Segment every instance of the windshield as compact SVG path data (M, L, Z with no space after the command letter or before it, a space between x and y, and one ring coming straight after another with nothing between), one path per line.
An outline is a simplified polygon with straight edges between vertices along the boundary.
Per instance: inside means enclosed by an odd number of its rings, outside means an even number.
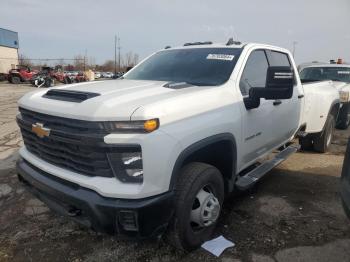
M311 68L307 68L303 69L300 73L300 76L301 80L305 82L318 81L329 80L346 82L350 83L350 67L309 67Z
M223 84L229 79L237 60L242 50L238 48L193 48L189 49L178 49L161 51L153 55L124 76L125 79L142 80L166 81L173 82L185 82L189 84L196 85L214 86Z

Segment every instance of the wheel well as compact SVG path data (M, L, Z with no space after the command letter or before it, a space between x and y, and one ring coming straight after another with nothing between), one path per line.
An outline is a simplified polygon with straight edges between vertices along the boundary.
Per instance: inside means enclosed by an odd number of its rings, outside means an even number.
M176 163L173 172L171 180L171 188L175 185L177 178L180 173L181 168L189 163L194 162L200 162L205 163L211 165L215 167L220 171L223 176L225 184L225 193L233 191L233 186L236 170L236 145L231 134L232 139L222 139L205 143L201 141L199 145L197 143L190 147L181 154Z

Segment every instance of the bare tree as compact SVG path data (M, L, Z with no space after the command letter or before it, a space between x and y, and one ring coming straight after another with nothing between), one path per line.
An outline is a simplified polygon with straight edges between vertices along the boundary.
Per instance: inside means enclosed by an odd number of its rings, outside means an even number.
M57 63L54 65L58 66L62 66L63 67L65 63L64 59L63 58L59 58L61 59L57 60Z
M33 67L34 64L33 63L28 57L23 54L19 54L19 65L27 66L32 67Z
M135 66L138 62L139 58L139 55L135 53L134 53L131 51L130 51L126 53L123 60L124 64L123 62L124 67L131 67Z
M75 70L79 70L80 71L84 70L84 56L80 55L76 55L74 58L73 64L75 69Z
M135 53L133 57L133 61L131 62L133 62L133 66L137 65L139 61L139 55Z
M112 60L107 60L103 65L99 67L101 70L102 71L113 71L114 67L114 61Z
M88 64L87 62L89 68L95 68L96 66L96 61L95 57L90 56L88 60Z

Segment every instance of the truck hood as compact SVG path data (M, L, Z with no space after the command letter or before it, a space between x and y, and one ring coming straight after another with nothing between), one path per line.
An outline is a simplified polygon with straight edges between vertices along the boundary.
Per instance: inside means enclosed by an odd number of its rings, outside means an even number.
M160 100L164 104L168 100L172 100L179 96L186 96L200 91L209 87L202 87L193 86L177 90L164 87L167 82L156 81L130 80L122 79L124 80L109 80L75 84L67 86L52 88L62 90L95 93L100 95L93 97L81 102L72 102L53 99L42 97L47 93L47 89L28 93L19 100L19 106L24 108L30 110L46 114L76 119L95 121L107 121L130 120L133 113L139 108L144 108L151 104L159 104ZM158 112L154 112L155 116L149 115L144 117L157 117Z
M333 86L339 91L350 91L350 83L343 82L333 81Z

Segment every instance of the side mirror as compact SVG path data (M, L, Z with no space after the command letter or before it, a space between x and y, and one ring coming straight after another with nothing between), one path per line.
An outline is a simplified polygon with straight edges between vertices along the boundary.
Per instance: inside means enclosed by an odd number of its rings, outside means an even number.
M278 99L289 99L291 98L293 94L294 80L294 74L292 68L287 66L277 66L275 67L269 67L267 73L266 88L268 92L264 98L268 100L271 99L271 100Z
M285 99L289 99L293 96L294 76L293 71L291 67L285 66L280 66L276 67L272 66L268 68L265 88L258 87L254 87L250 88L249 92L249 96L244 98L244 102L247 109L251 109L259 107L260 103L260 98L265 98L266 100Z

